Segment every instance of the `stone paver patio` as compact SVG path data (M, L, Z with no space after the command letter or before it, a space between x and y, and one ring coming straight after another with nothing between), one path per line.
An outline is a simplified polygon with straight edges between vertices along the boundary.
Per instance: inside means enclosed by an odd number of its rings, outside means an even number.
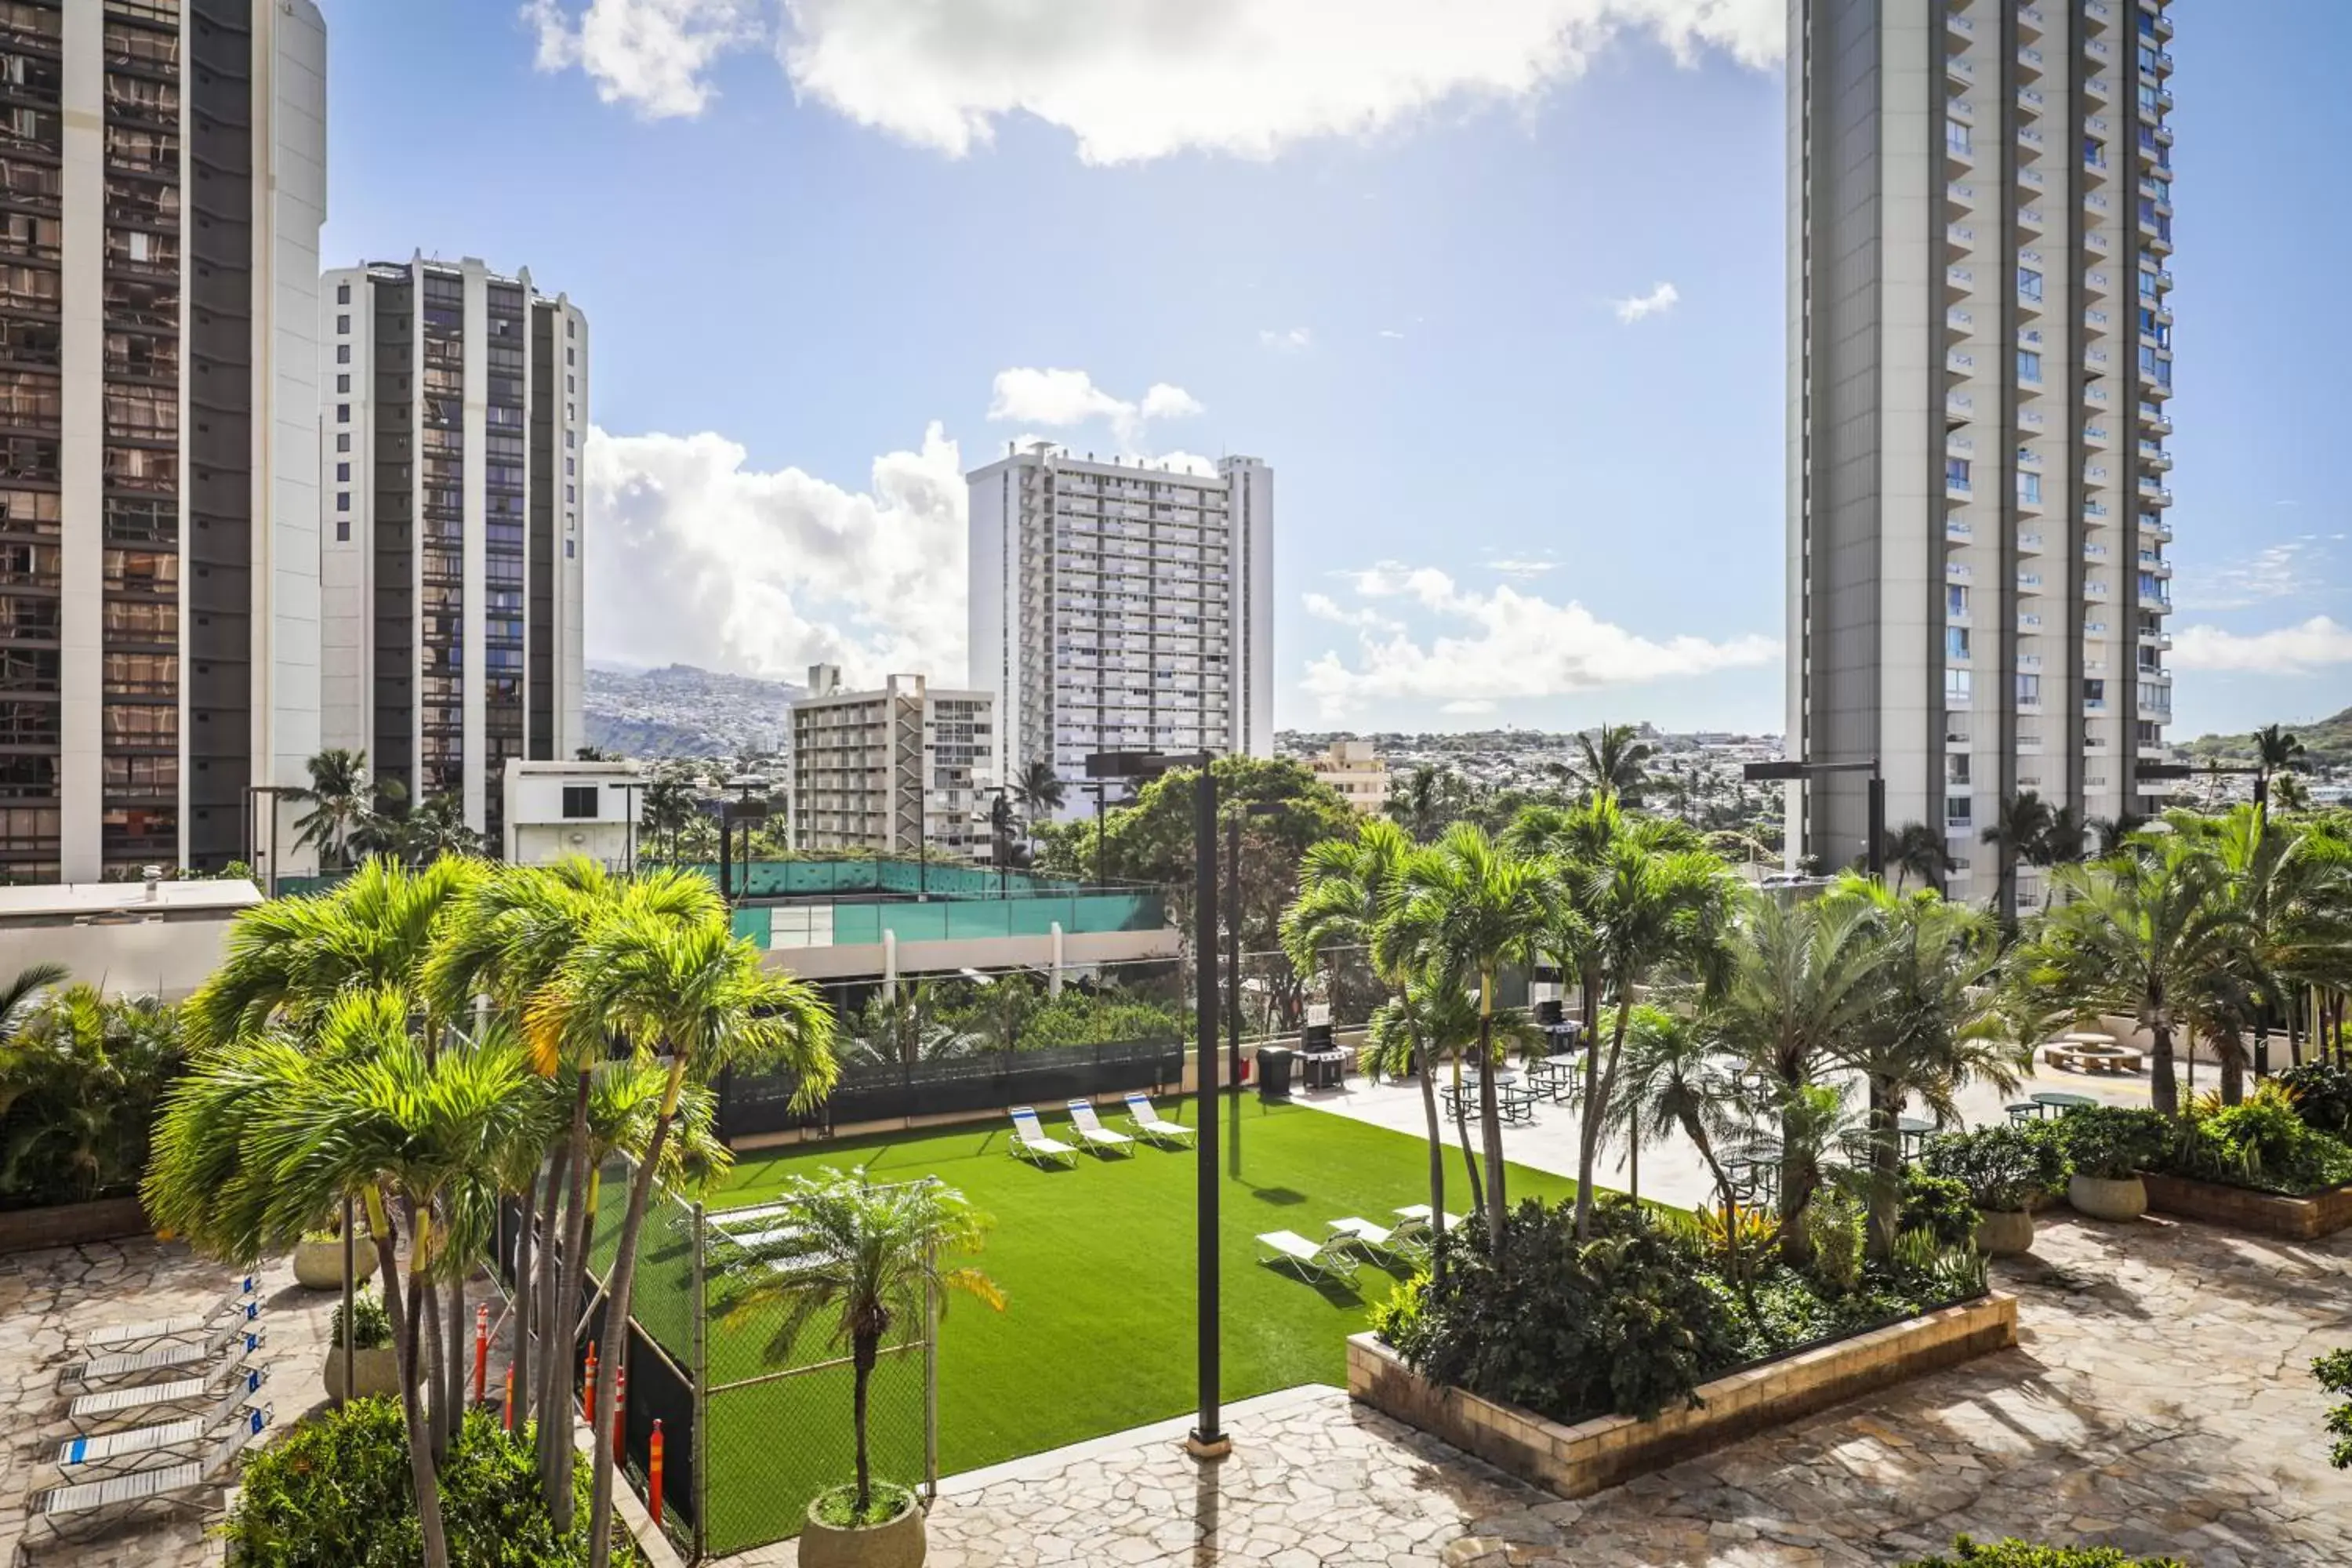
M2021 1347L1832 1410L1577 1503L1551 1499L1325 1390L1300 1391L1235 1411L1236 1456L1218 1468L1195 1465L1171 1427L1023 1462L946 1486L931 1518L932 1568L1006 1568L1033 1563L1322 1568L1575 1564L1581 1568L1758 1568L1894 1563L1962 1532L2115 1544L2135 1553L2171 1552L2197 1568L2282 1568L2352 1564L2352 1478L2326 1468L2322 1394L2305 1373L2311 1356L2352 1340L2352 1239L2290 1246L2161 1220L2118 1227L2068 1218L2045 1221L2036 1258L2000 1266L2000 1284L2021 1296ZM745 1567L791 1563L789 1547L732 1560Z

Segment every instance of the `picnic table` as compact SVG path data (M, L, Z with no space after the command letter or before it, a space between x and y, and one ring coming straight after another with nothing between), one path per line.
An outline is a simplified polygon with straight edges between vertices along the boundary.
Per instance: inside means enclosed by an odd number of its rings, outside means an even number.
M1498 1110L1502 1120L1507 1122L1532 1122L1537 1092L1535 1089L1522 1086L1517 1074L1506 1072L1494 1075ZM1450 1084L1442 1090L1445 1111L1450 1117L1465 1118L1476 1112L1479 1079L1475 1074L1465 1076L1458 1092Z
M1580 1066L1580 1057L1570 1053L1559 1053L1538 1058L1528 1065L1528 1074L1538 1090L1546 1094L1555 1101L1563 1101L1573 1088L1576 1073Z
M1897 1126L1903 1156L1906 1160L1917 1157L1923 1151L1926 1138L1937 1131L1936 1122L1910 1116L1898 1116Z
M2070 1037L2044 1047L2044 1058L2050 1065L2071 1070L2115 1073L2141 1070L2145 1061L2143 1052L2114 1043L2105 1037Z
M2099 1102L2093 1097L2063 1091L2038 1091L2030 1096L2030 1101L2041 1109L2041 1113L2046 1116L2052 1110L2064 1115L2079 1109L2096 1106Z

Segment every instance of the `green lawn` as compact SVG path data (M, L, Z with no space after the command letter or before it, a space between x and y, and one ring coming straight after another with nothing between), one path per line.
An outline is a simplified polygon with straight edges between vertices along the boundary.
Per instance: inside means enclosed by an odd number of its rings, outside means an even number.
M1081 1156L1076 1170L1044 1170L1008 1155L1004 1123L808 1145L742 1157L713 1208L769 1199L792 1174L864 1166L876 1181L936 1175L964 1193L995 1225L977 1262L1007 1295L1001 1315L969 1299L953 1300L942 1329L939 1384L940 1473L951 1474L1180 1415L1195 1408L1194 1157L1139 1143L1132 1158ZM1309 1109L1233 1099L1223 1131L1223 1397L1230 1402L1308 1382L1344 1383L1344 1344L1401 1275L1367 1263L1354 1289L1321 1288L1257 1261L1256 1233L1286 1228L1319 1238L1328 1219L1353 1215L1388 1224L1396 1206L1426 1200L1426 1147L1421 1140ZM847 1471L847 1375L827 1372L713 1396L709 1441L712 1550L786 1532L762 1523L779 1513L795 1521L803 1499ZM911 1480L919 1468L920 1365L877 1373L877 1469ZM709 1346L714 1383L755 1374L766 1361L759 1328L720 1311L714 1279ZM1510 1194L1556 1200L1573 1192L1571 1182L1512 1165ZM1448 1209L1467 1206L1458 1150L1448 1159ZM1160 1100L1161 1113L1191 1120L1191 1105Z

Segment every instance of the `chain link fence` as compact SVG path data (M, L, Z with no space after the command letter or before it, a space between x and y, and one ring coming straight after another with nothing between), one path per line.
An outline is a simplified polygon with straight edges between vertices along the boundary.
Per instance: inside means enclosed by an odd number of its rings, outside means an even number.
M646 1498L654 1425L660 1421L664 1440L664 1529L691 1560L727 1555L796 1536L816 1495L854 1477L853 1371L846 1349L825 1331L832 1314L821 1310L796 1341L784 1334L793 1300L761 1251L795 1228L791 1199L714 1211L656 1185L641 1230L629 1316L619 1473ZM937 1489L935 1300L927 1287L919 1311L895 1320L868 1380L868 1460L875 1478L917 1487L927 1503ZM634 1172L632 1162L614 1156L597 1172L579 1333L570 1357L575 1402L584 1394L586 1353L596 1347L600 1377L613 1376L614 1339L606 1294ZM497 1276L512 1291L519 1207L501 1210Z

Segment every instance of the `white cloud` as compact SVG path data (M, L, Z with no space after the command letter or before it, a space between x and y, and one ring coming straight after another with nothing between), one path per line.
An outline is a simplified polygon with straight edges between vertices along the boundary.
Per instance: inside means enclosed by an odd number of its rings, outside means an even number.
M1517 578L1532 577L1555 570L1559 563L1555 560L1540 558L1489 558L1482 563L1485 569L1507 576Z
M2236 634L2210 626L2189 626L2178 634L2170 663L2175 669L2288 676L2309 674L2320 668L2352 663L2352 629L2323 615L2294 625L2253 634Z
M1614 313L1621 323L1634 324L1653 315L1669 312L1679 300L1679 293L1672 282L1659 281L1649 294L1619 300L1612 302Z
M1262 329L1257 335L1262 346L1274 352L1287 353L1301 352L1311 346L1311 333L1307 327L1294 327L1285 330Z
M1370 134L1438 112L1487 102L1521 102L1580 74L1596 53L1626 31L1661 40L1685 61L1711 47L1760 68L1780 58L1786 0L1482 0L1474 16L1426 0L969 0L918 5L906 0L784 0L793 30L780 50L795 90L862 123L958 157L990 141L1000 121L1022 113L1070 132L1085 162L1108 164L1201 149L1263 159L1302 139Z
M2263 548L2252 554L2197 574L2194 579L2183 583L2175 595L2178 607L2204 611L2238 609L2301 594L2324 578L2325 548L2311 535Z
M1402 331L1388 329L1381 329L1378 334L1381 339L1399 340L1404 339L1405 335Z
M1095 384L1084 370L1018 367L1000 371L994 377L988 416L992 421L1016 420L1056 426L1078 425L1097 417L1108 421L1123 444L1139 443L1145 421L1195 416L1205 413L1205 405L1183 388L1165 383L1153 384L1139 403L1118 397Z
M626 104L645 119L691 117L700 114L715 94L707 71L721 55L756 44L766 35L760 22L761 0L592 0L575 16L559 0L527 0L520 13L537 35L536 68L548 73L579 66L593 81L603 102Z
M1455 700L1442 704L1440 712L1449 715L1472 716L1488 714L1496 710L1497 703L1491 700L1479 699Z
M1351 627L1395 632L1403 630L1402 624L1368 606L1350 610L1339 605L1328 595L1311 592L1303 595L1302 604L1308 614L1316 618Z
M798 679L811 662L837 662L861 684L892 672L919 672L952 685L966 677L967 493L958 446L933 422L918 448L877 457L865 491L848 489L796 469L750 468L744 447L719 434L617 436L593 429L586 449L589 616L596 658L654 665L673 660Z
M1409 598L1438 620L1465 629L1422 641L1402 630L1361 630L1352 662L1335 650L1309 662L1301 686L1327 719L1344 719L1382 700L1455 703L1535 699L1773 663L1780 658L1780 643L1765 636L1746 636L1717 642L1687 635L1655 640L1600 619L1578 603L1556 604L1502 584L1490 593L1462 590L1442 571L1385 563L1344 576L1367 598Z

